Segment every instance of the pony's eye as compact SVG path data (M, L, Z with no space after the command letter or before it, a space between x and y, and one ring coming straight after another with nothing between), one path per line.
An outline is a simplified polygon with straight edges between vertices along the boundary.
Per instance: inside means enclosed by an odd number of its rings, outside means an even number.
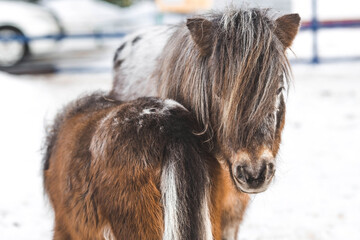
M277 91L276 94L279 95L284 89L284 87L280 87Z

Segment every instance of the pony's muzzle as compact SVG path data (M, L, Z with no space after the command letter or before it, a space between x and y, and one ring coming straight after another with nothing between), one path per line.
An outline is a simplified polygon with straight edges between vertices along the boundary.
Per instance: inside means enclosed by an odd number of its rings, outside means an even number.
M234 179L237 185L241 191L248 193L257 193L262 192L266 190L273 177L275 173L275 166L273 162L266 161L262 161L261 165L250 165L238 163L235 163L232 170Z

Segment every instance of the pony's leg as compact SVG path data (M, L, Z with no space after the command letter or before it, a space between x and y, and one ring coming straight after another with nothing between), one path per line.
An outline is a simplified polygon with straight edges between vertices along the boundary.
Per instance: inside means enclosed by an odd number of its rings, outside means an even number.
M99 173L99 177L105 181L99 184L102 188L96 197L102 212L108 221L108 225L103 230L103 235L108 237L103 239L119 239L156 240L161 239L163 231L163 217L161 205L161 194L158 188L160 176L159 177L160 169L145 171L139 168L137 169L127 169L126 173L112 169L105 170Z
M236 240L237 238L239 228L243 218L248 201L249 198L247 194L243 194L245 195L243 196L239 198L239 197L233 201L233 205L229 205L226 209L224 209L222 216L222 239L225 240Z
M223 175L224 179L224 186L225 192L223 201L222 212L221 226L222 230L222 240L236 240L237 238L239 228L241 223L243 219L244 214L250 198L248 194L241 192L235 188L228 171L224 169Z

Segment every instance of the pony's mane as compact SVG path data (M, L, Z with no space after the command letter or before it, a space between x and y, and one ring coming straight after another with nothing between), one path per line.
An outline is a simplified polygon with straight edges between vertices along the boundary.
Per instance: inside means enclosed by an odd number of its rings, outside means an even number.
M160 59L163 71L156 72L160 77L159 91L161 96L175 99L194 112L197 118L204 128L204 132L211 138L214 133L216 138L234 148L246 145L254 135L257 128L264 121L264 117L273 111L276 92L283 79L290 80L290 69L283 45L275 34L276 23L269 10L257 9L238 9L230 8L223 12L212 12L200 17L212 22L212 52L206 56L202 55L198 47L193 40L187 27L183 25L176 31L167 44Z

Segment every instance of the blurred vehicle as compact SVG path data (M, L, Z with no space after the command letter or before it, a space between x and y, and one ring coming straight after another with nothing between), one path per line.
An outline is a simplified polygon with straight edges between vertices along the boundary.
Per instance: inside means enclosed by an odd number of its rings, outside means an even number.
M32 69L36 66L40 68L44 66L56 66L70 59L84 58L85 54L95 50L94 46L99 47L113 47L121 36L132 31L149 26L166 23L176 23L183 19L183 15L160 13L154 1L135 1L131 6L124 8L114 4L101 0L0 0L0 70L11 70ZM33 61L20 64L24 59ZM61 40L61 44L56 43Z
M4 1L0 1L0 68L5 68L14 66L21 62L25 58L30 55L37 55L48 52L54 49L56 43L56 39L40 39L35 41L31 41L31 38L50 35L62 35L62 28L55 15L50 11L44 7L33 3L17 1Z
M137 3L129 7L123 8L117 5L100 0L41 0L40 4L50 9L55 13L62 25L66 34L72 35L81 34L109 33L114 32L127 32L137 28L149 25L154 25L156 20L156 15L158 12L154 2L146 1Z

